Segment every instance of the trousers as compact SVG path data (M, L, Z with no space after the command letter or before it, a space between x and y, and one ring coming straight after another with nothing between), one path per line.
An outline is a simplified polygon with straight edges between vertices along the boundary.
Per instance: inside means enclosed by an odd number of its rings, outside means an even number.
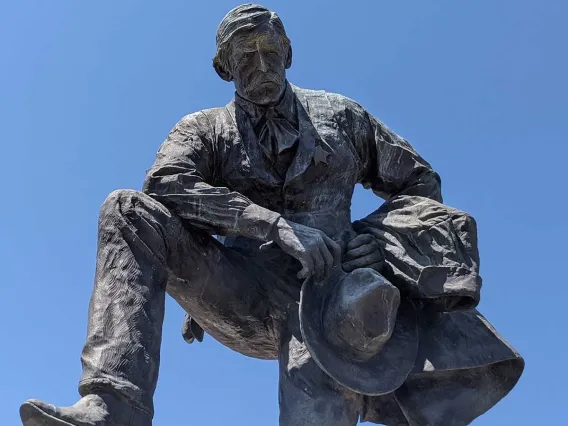
M87 337L81 356L82 374L79 384L79 392L82 396L100 391L112 392L150 416L154 414L153 397L159 373L161 339L166 293L172 296L199 324L206 332L222 343L241 353L262 358L278 358L280 426L309 426L322 425L355 426L362 410L362 397L339 385L319 368L311 357L302 340L297 312L301 283L295 276L302 266L294 259L276 248L261 253L226 247L212 236L171 213L166 207L145 194L134 190L119 190L111 193L102 205L99 216L97 256L94 286L89 306Z

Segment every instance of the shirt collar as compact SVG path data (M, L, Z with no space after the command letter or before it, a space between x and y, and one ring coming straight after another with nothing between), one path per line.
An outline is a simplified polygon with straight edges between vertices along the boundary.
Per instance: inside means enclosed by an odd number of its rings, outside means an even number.
M235 103L246 112L254 128L258 123L267 112L267 111L272 110L290 122L290 123L297 124L297 116L294 93L289 83L286 80L286 87L281 100L275 106L266 107L259 105L247 100L235 93Z

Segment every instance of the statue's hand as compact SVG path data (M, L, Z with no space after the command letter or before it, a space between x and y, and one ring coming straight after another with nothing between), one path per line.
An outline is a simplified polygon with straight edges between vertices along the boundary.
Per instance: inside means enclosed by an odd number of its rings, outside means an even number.
M368 267L376 270L380 273L383 266L383 260L377 240L371 234L360 234L348 242L347 246L347 250L343 258L343 268L346 272L350 272L358 268Z
M184 322L182 326L182 335L184 339L187 343L192 343L196 340L202 343L204 335L204 331L190 315L186 313L185 317Z
M332 268L340 263L341 259L341 247L321 231L310 227L299 224L280 218L276 224L271 237L276 244L281 247L284 252L299 260L303 268L296 276L301 279L313 276L317 282L321 282L331 275Z

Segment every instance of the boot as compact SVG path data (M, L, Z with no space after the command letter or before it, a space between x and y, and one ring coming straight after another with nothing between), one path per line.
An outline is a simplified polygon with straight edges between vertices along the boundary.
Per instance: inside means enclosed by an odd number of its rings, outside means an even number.
M20 408L21 419L24 426L151 426L152 420L149 414L108 394L101 393L86 395L73 405L68 407L59 407L34 399L26 401Z

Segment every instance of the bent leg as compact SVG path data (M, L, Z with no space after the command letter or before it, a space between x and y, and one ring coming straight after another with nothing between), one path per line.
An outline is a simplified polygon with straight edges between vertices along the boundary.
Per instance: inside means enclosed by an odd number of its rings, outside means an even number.
M216 339L237 351L261 358L277 358L279 335L273 330L290 303L294 303L294 295L286 292L287 285L275 285L283 271L275 267L265 268L268 263L247 257L235 250L226 248L211 236L186 224L157 201L142 193L130 189L112 192L100 208L97 259L94 287L90 303L87 339L82 354L83 374L78 388L81 395L92 393L99 389L111 391L151 414L153 410L152 400L158 376L162 328L166 291L173 296L192 317Z
M337 383L320 368L312 358L302 340L296 315L292 315L292 319L282 338L283 343L279 360L280 375L279 392L280 416L280 426L355 426L358 421L362 406L362 396L343 387Z

